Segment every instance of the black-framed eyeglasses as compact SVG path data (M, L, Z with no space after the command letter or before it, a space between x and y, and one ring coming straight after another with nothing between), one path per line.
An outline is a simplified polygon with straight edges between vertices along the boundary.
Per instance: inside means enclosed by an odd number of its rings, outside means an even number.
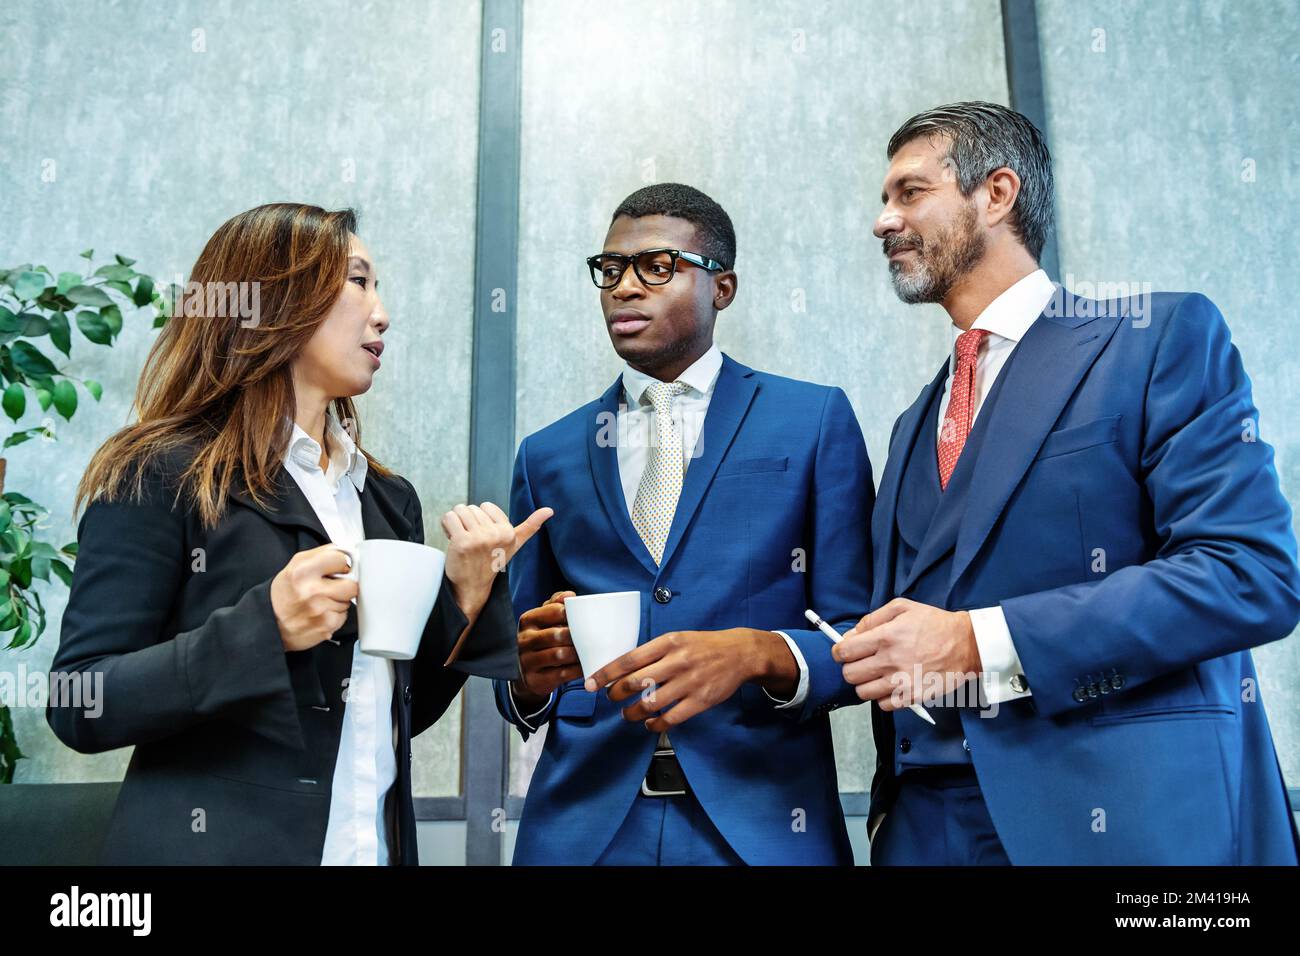
M724 266L715 260L696 253L674 249L649 249L631 256L614 253L604 253L587 258L593 283L601 289L613 288L619 284L629 263L642 283L648 286L666 285L675 274L678 261L682 260L709 271L725 271Z

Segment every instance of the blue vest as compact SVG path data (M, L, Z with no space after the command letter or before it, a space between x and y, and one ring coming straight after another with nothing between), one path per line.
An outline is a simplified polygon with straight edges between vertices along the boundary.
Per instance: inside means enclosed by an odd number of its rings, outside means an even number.
M913 446L907 450L896 511L898 546L892 594L946 609L955 549L971 478L991 415L1015 354L1013 350L985 400L945 491L940 487L937 454L938 413L943 389L935 389ZM931 726L907 709L895 711L895 773L922 766L972 764L957 706L933 706L926 708L937 724ZM963 688L965 704L976 707L976 683ZM923 550L927 564L909 585L914 565Z

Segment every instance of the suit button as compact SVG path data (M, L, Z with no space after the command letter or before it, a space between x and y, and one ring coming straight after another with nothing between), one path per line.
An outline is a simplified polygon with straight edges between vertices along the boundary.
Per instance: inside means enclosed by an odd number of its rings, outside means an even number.
M1124 681L1123 676L1116 673L1110 679L1110 685L1112 689L1118 691L1124 686Z
M1074 701L1082 703L1087 699L1086 691L1081 687L1076 687L1072 694Z
M967 739L963 738L962 745L964 750L969 753L971 749Z
M1010 680L1010 685L1013 690L1018 693L1024 693L1028 688L1028 684L1027 680L1023 674L1014 674Z
M405 685L403 691L403 699L404 703L410 705L412 698L412 693L410 685Z
M1111 691L1111 687L1108 679L1103 678L1098 685L1098 690L1101 695L1108 695Z
M1096 683L1089 683L1086 689L1087 696L1091 699L1096 699L1099 695Z
M661 586L655 588L653 594L655 601L661 604L666 604L670 602L672 598L672 593L670 589Z
M906 753L910 751L911 747L911 742L909 738L903 737L899 743L899 748L902 753Z

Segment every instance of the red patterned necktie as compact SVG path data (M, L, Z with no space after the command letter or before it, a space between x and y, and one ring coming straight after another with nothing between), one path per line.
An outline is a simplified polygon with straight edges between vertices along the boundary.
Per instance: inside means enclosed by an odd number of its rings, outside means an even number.
M980 329L963 332L956 340L957 362L949 393L949 400L938 444L937 451L941 488L946 489L969 434L974 416L976 392L975 373L978 350L981 342L990 332Z

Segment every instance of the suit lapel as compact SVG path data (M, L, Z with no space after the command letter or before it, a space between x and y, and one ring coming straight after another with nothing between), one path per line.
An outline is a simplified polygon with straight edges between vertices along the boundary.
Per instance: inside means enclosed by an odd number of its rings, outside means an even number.
M699 507L723 457L730 446L757 390L752 371L724 354L723 361L696 448L700 455L689 462L661 563L658 568L631 520L630 505L623 492L617 456L617 415L623 395L622 376L618 378L596 403L588 421L588 444L590 464L598 496L610 522L632 555L654 576L667 564Z
M270 522L283 527L304 529L311 532L321 544L327 544L330 539L305 495L286 468L281 467L276 474L274 494L264 497L264 504L257 504L242 483L234 483L230 492L231 499L253 510Z
M1076 308L1066 314L1083 318L1053 318L1044 313L1032 324L1017 347L1018 356L1005 370L1007 377L996 405L992 409L978 464L971 477L966 508L958 534L950 585L958 580L983 545L1016 487L1020 484L1043 443L1081 381L1124 317L1088 318L1096 313Z
M732 442L752 402L756 389L752 370L723 354L723 362L695 449L699 456L691 459L686 471L683 485L666 542L660 568L667 565L700 505L721 461Z
M633 557L641 563L652 576L658 573L653 559L631 521L629 503L626 502L622 487L617 456L617 444L619 437L617 417L623 394L621 374L597 402L587 422L588 447L591 472L598 497L610 523Z
M925 436L917 436L926 418L925 414L936 391L941 388L947 377L948 365L946 360L936 376L922 391L917 399L900 417L892 444L887 451L887 458L873 513L874 580L876 592L872 610L888 602L883 599L885 593L892 594L894 578L892 571L895 557L897 532L897 509L902 477L909 456L918 440L925 441Z

